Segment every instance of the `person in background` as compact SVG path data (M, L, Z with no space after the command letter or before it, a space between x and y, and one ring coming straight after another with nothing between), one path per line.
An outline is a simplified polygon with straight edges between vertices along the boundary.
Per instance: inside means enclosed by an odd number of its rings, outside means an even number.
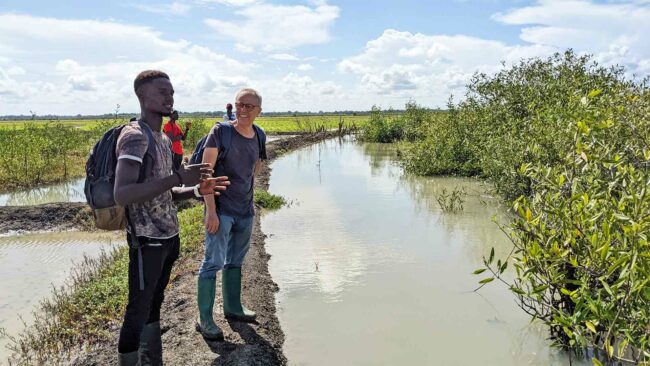
M178 170L182 164L183 158L183 150L182 143L186 138L188 133L191 126L191 122L186 122L184 133L176 121L178 120L178 112L174 111L170 117L169 121L163 126L163 131L172 142L173 162L173 166L174 170Z
M236 115L233 111L233 107L231 103L227 103L226 108L226 114L224 114L223 121L235 121L236 119Z

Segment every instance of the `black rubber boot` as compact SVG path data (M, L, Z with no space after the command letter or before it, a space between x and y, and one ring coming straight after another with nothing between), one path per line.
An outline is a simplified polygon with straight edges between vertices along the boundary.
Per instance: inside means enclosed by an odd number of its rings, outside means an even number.
M161 337L160 322L158 321L152 323L146 324L143 328L140 339L140 346L139 350L140 354L140 360L141 366L163 366L162 353L162 344Z
M119 353L118 356L118 366L141 366L141 365L139 361L139 354L138 350L133 352L127 353Z

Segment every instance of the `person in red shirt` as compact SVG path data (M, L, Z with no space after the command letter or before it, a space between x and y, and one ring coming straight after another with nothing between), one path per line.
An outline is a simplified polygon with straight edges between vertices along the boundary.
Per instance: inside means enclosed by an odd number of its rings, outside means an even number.
M191 126L191 122L186 122L185 127L187 129L183 132L181 128L176 121L177 121L178 117L178 112L174 111L170 117L170 119L163 127L163 131L169 138L172 142L173 162L173 166L175 170L179 169L182 163L183 157L183 152L182 141L185 140Z

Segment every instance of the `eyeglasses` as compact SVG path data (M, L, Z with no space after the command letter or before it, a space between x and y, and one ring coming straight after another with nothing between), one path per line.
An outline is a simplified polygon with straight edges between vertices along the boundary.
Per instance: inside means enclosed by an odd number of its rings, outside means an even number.
M238 109L246 109L247 111L251 111L255 109L258 106L251 104L239 103L235 103L235 107Z

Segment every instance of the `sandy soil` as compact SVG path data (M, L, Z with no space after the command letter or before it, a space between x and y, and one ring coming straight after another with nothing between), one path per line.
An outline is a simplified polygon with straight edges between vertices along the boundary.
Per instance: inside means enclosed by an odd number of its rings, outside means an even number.
M288 362L282 352L284 336L277 318L274 295L279 289L270 276L268 265L270 255L266 253L264 241L265 237L260 228L259 214L255 220L252 243L243 268L243 302L258 314L257 324L249 324L227 321L221 316L222 300L219 290L215 304L215 319L225 334L225 342L207 342L193 328L198 315L196 301L196 273L202 257L188 258L187 262L180 264L180 268L190 268L171 280L163 306L161 323L163 332L164 361L166 365L284 365ZM79 227L86 227L88 211L84 204L51 204L28 207L0 207L0 233L11 230L60 229ZM121 318L107 325L114 336L108 342L91 346L80 345L80 349L71 351L66 364L81 366L102 365L116 365L117 340ZM335 136L334 131L270 142L267 146L268 154L271 160L286 152ZM267 164L256 180L256 188L268 189L271 171Z

